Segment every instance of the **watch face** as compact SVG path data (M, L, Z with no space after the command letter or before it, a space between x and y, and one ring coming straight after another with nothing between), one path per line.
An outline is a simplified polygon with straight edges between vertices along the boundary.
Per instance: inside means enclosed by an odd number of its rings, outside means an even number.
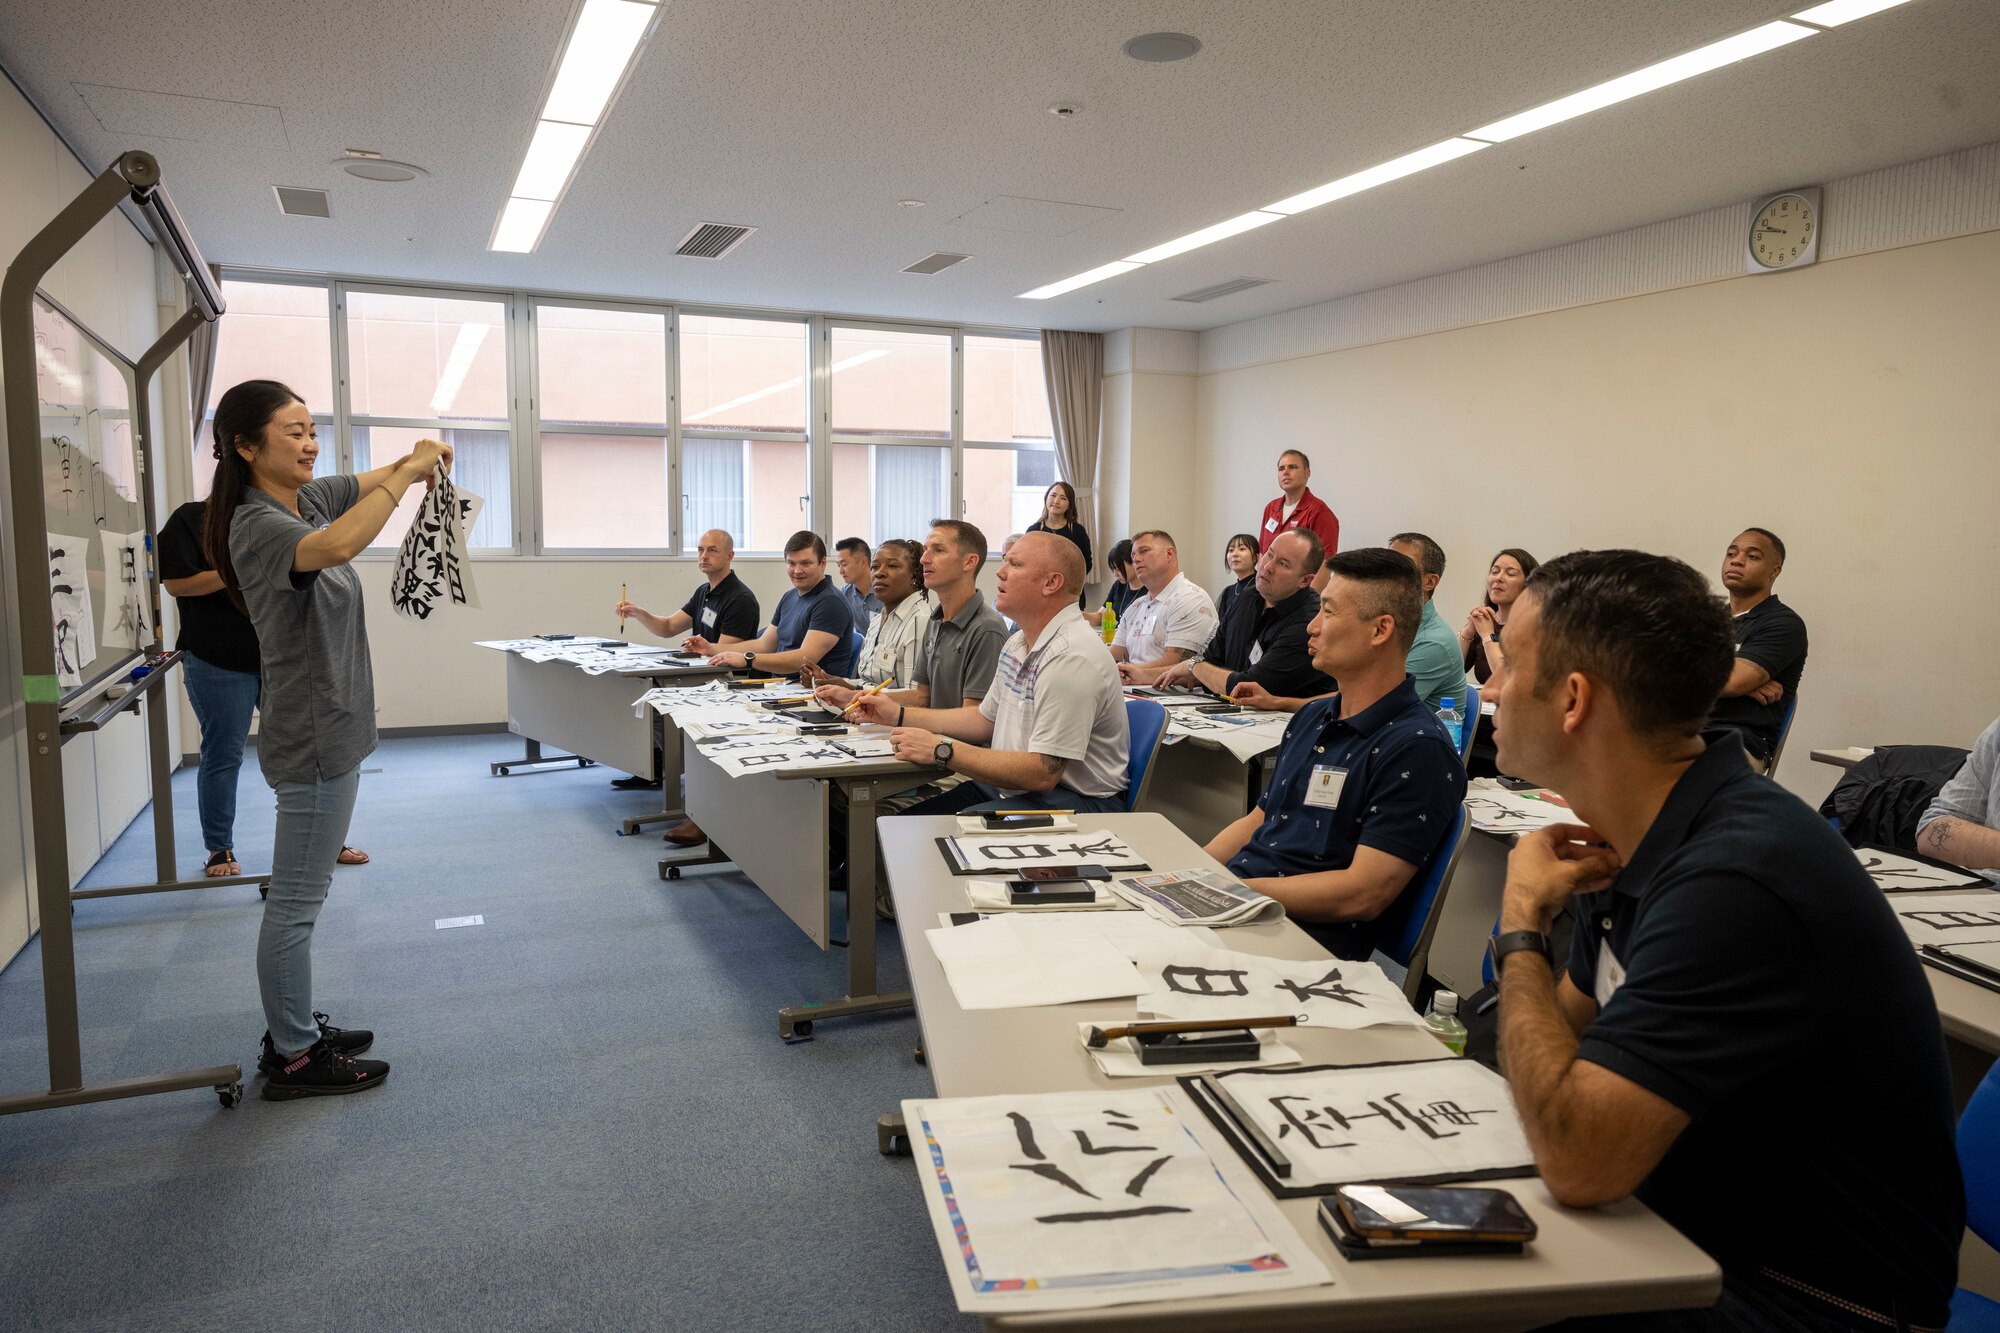
M1771 200L1757 213L1750 226L1749 249L1754 260L1765 268L1778 269L1786 267L1800 259L1811 247L1817 225L1816 211L1808 201L1799 195L1787 194Z

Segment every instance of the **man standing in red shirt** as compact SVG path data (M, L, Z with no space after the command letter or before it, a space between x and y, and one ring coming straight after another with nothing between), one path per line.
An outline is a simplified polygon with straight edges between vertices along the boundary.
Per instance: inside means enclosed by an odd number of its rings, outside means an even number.
M1260 552L1268 549L1277 536L1284 532L1305 529L1318 536L1327 557L1338 552L1339 522L1330 508L1309 490L1310 462L1306 455L1295 449L1287 449L1278 459L1278 477L1282 495L1265 506L1258 536Z

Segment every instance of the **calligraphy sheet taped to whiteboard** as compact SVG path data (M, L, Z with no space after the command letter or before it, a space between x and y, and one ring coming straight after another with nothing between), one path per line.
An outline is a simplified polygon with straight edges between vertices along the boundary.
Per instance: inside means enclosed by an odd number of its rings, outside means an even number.
M1148 988L1137 1002L1139 1009L1159 1017L1180 1019L1245 1018L1295 1014L1301 1026L1348 1030L1384 1025L1422 1025L1403 992L1375 964L1329 958L1304 962L1179 944L1147 949L1135 959Z
M1266 1071L1248 1068L1180 1082L1271 1188L1282 1197L1329 1193L1344 1183L1437 1183L1535 1174L1534 1159L1505 1080L1473 1060L1448 1060ZM1226 1103L1207 1092L1210 1086L1222 1089Z
M903 1108L935 1232L960 1310L988 1315L1279 1290L1326 1283L1330 1277L1271 1202L1235 1163L1211 1155L1194 1132L1198 1117L1172 1089L1154 1089L905 1101Z

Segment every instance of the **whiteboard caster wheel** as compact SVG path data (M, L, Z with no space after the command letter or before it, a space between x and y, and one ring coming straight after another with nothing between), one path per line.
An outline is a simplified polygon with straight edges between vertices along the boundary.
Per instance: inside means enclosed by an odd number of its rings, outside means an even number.
M236 1083L225 1085L219 1085L215 1088L221 1107L226 1110L233 1109L240 1104L243 1098L244 1091L242 1083Z

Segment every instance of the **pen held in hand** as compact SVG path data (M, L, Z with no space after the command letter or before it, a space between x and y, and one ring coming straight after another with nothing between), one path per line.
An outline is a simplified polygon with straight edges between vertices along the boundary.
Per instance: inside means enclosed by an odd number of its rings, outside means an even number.
M886 679L874 686L864 691L848 704L841 712L840 716L843 720L861 700L878 693L887 688L892 680Z

